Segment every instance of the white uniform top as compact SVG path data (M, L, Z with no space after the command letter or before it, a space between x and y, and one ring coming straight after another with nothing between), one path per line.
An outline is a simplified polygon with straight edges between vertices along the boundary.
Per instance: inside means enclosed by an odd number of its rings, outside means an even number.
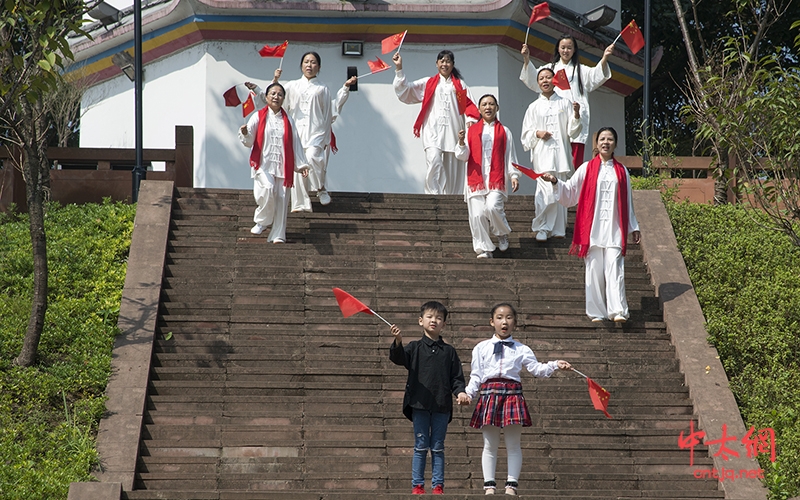
M484 181L484 188L473 192L466 184L465 198L481 195L486 195L490 191L489 187L492 151L494 142L494 127L495 121L490 124L484 124L481 137L482 149L482 173ZM505 154L504 160L506 171L505 182L506 190L502 193L507 197L511 187L510 179L518 179L520 175L519 171L513 167L512 162L517 164L516 154L513 145L513 137L510 131L507 127L503 126L506 135ZM465 137L465 145L456 144L455 156L458 160L466 162L469 156L469 144L468 137ZM501 192L498 189L493 191Z
M566 66L560 59L553 67L554 72L564 69L571 88L564 91L556 86L555 90L557 94L571 101L579 103L581 108L580 114L583 127L580 133L572 142L586 144L588 139L590 116L590 109L588 103L588 94L598 88L612 77L608 63L591 67L581 64L576 68L572 61ZM537 73L540 68L536 68L531 63L523 67L520 74L520 80L529 88L537 93L541 92L537 80ZM580 71L581 80L583 85L583 93L579 92L577 71ZM550 66L548 63L542 66Z
M595 198L595 208L589 243L590 247L610 248L614 247L621 248L623 237L627 238L627 234L639 230L638 222L634 213L630 177L626 168L628 207L628 222L629 226L624 234L620 227L620 219L618 197L618 181L613 166L613 160L601 162L598 177ZM566 182L559 181L557 185L557 200L563 205L569 207L577 204L588 167L588 161L578 168L575 174Z
M420 133L424 148L434 147L444 151L454 153L458 144L458 132L465 128L465 118L459 114L455 88L451 79L437 75L439 80L430 110L424 119ZM409 84L402 70L396 71L393 85L398 99L405 104L417 104L423 101L426 86L430 77L419 79ZM476 102L465 82L461 79L462 89L466 90L468 98L474 103ZM475 123L475 119L466 116L466 124Z
M582 124L580 119L575 118L572 102L559 96L554 93L549 99L542 94L539 98L530 104L525 114L523 122L521 140L524 150L530 150L532 163L534 171L538 173L552 172L561 173L572 173L573 167L570 142L579 136L582 129ZM546 130L553 135L547 140L540 139L536 136L536 130Z
M303 76L299 79L290 81L282 84L286 92L283 107L294 120L297 125L298 133L304 148L315 147L323 148L330 144L332 124L339 115L349 96L349 87L344 86L340 88L335 99L331 99L329 89L315 78L309 79ZM255 90L260 99L265 99L263 91L259 87Z
M472 399L478 394L482 383L491 378L505 378L521 382L520 374L523 367L535 377L550 377L554 371L558 369L557 361L550 361L546 363L539 362L530 347L519 342L510 337L503 341L513 341L513 347L503 346L502 354L494 354L494 345L502 340L495 336L481 342L473 348L472 355L470 379L465 391Z
M285 129L281 114L268 109L262 148L259 169L277 178L285 178L285 171L283 140ZM295 171L300 171L308 165L299 137L296 126L289 115L288 120L292 126L293 138L293 145L295 160ZM258 113L253 113L248 120L246 137L239 130L238 135L239 139L244 146L251 148L255 140L258 123ZM255 177L257 170L251 167L251 178Z

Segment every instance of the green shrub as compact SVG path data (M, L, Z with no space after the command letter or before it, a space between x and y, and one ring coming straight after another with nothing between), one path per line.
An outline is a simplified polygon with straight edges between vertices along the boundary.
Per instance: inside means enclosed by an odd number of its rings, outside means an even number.
M718 351L746 425L760 429L771 427L775 431L778 454L775 463L770 463L769 456L759 455L759 462L766 472L766 482L771 492L771 498L782 500L800 494L800 366L797 358L800 348L800 251L784 234L765 229L766 219L762 219L759 213L733 206L715 206L683 203L668 205L677 239L706 319L709 338Z
M29 368L11 366L22 345L30 309L33 266L27 216L6 216L0 219L0 387L0 498L25 500L66 498L70 482L88 480L91 467L97 462L95 439L97 424L104 410L103 394L110 372L110 360L130 244L135 206L107 201L100 205L48 207L45 224L48 241L49 303L36 366Z

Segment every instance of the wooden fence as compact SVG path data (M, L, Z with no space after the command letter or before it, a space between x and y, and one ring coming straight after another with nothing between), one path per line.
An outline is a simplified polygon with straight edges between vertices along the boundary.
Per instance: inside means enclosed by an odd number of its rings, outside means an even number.
M50 199L61 204L99 202L106 197L120 201L130 201L132 193L132 170L136 161L135 149L121 148L62 148L52 147L47 149L47 156L53 167L50 173ZM165 171L147 171L145 178L155 180L173 180L176 187L193 187L193 126L175 126L175 149L143 149L143 160L146 166L154 162L165 162ZM21 211L27 210L25 186L21 171L14 167L11 157L18 152L0 149L0 159L3 165L0 169L0 211L5 211L10 203L15 203Z

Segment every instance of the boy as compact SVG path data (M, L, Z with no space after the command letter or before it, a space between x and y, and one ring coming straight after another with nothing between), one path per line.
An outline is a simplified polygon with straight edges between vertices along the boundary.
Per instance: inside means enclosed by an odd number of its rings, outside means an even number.
M573 172L570 141L578 137L582 129L580 117L580 105L576 102L572 103L555 93L553 81L554 73L548 66L538 71L538 83L541 90L541 96L529 105L523 120L521 139L524 150L530 150L533 169L536 173L552 173L556 178L566 181ZM563 238L566 232L567 209L557 203L552 186L539 177L537 181L537 188L535 196L535 215L531 228L536 235L536 240L541 242L546 241L548 237Z
M408 374L403 405L403 414L412 421L415 438L414 453L412 461L412 494L424 494L424 473L428 449L431 448L432 464L432 482L433 494L443 494L444 472L444 442L448 425L452 418L453 404L451 394L456 395L458 404L469 404L470 399L465 392L466 386L460 360L454 348L442 340L440 334L445 325L448 313L444 305L434 300L421 305L419 324L424 330L422 338L403 346L401 330L395 325L390 328L394 338L388 355L392 362L406 367Z

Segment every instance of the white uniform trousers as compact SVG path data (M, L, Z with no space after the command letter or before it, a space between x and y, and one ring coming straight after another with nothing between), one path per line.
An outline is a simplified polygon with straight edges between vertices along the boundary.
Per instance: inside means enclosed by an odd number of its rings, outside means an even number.
M552 184L539 177L537 180L537 187L535 195L535 216L532 221L531 230L535 233L542 231L546 232L549 237L564 237L566 232L567 208L557 202ZM550 173L562 181L566 181L567 178L565 173Z
M277 239L285 240L288 200L286 196L287 190L283 184L284 178L275 177L260 169L256 171L254 179L254 195L257 206L254 215L254 221L264 227L271 226L271 230L267 241L271 242Z
M585 273L586 315L592 318L605 318L612 319L617 315L622 315L627 319L629 315L624 278L624 258L621 253L621 248L615 247L606 248L591 246L585 258Z
M466 179L466 163L456 159L454 152L444 152L440 149L433 147L425 148L425 152L427 167L424 190L426 194L463 194L464 186Z
M487 195L470 196L467 201L468 206L469 222L472 238L474 251L478 254L494 251L496 247L490 236L508 235L511 231L504 210L505 197L502 193L495 191L490 191Z
M310 166L309 173L307 178L303 178L300 173L295 172L293 185L291 189L291 212L297 212L301 211L312 212L312 207L309 192L319 191L321 187L325 186L327 165L329 154L329 147L322 148L318 147L310 147L304 149L306 158Z

